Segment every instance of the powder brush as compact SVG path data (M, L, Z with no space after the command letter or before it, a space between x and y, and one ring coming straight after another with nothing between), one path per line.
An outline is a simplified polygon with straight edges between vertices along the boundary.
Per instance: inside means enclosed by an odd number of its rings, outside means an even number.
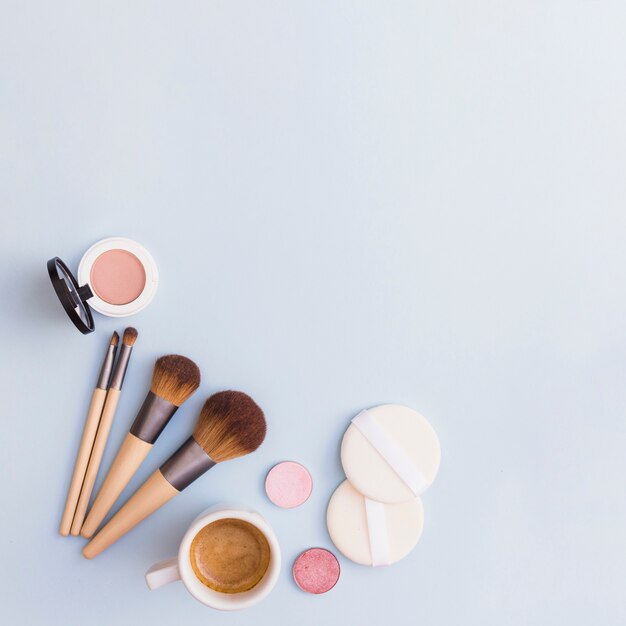
M95 532L150 451L160 434L176 411L199 387L201 379L199 368L192 360L180 355L168 355L158 358L154 367L150 390L138 414L121 446L105 480L81 529L81 535L89 539Z
M122 339L122 346L113 373L94 442L71 528L71 534L77 536L80 532L107 441L118 403L133 347L138 336L137 330L129 326L124 332Z
M216 464L245 455L257 449L263 441L266 433L266 424L263 411L247 394L236 391L224 391L212 395L204 404L191 437L146 481L88 544L83 549L83 555L89 559L95 557L189 485Z
M61 535L67 536L70 532L86 471L96 435L110 380L116 351L119 340L118 332L114 332L110 340L102 367L92 397L81 440L69 489L59 531Z

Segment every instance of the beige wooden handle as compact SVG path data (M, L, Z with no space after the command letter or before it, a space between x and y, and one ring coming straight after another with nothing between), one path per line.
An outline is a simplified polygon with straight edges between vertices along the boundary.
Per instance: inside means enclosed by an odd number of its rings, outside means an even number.
M99 492L80 531L83 537L90 538L104 519L153 446L153 444L148 443L129 433L124 440Z
M93 488L97 475L107 441L121 391L117 389L109 389L100 421L80 495L71 527L71 534L77 536L80 532Z
M106 390L96 387L93 393L81 440L69 489L59 531L61 535L65 536L69 534L79 498L89 460L106 396Z
M179 493L163 476L158 469L133 495L89 543L84 547L82 552L85 557L90 559L96 556L115 542L152 513Z

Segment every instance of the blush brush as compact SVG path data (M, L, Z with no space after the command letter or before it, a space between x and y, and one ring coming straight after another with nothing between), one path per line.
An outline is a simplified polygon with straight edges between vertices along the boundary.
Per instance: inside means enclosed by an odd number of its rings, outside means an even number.
M169 355L158 358L154 367L150 390L116 456L105 480L81 529L81 535L86 538L90 538L106 516L123 490L134 475L150 451L162 431L177 410L199 387L201 378L199 367L191 360L181 355Z
M266 434L266 424L263 412L253 399L244 393L236 391L224 391L212 395L204 404L191 437L157 470L146 481L88 544L83 548L83 554L88 560L98 555L151 514L179 493L216 464L249 454L260 446Z
M119 338L118 333L114 332L110 341L95 389L93 393L81 440L59 531L61 535L66 536L70 533L71 528L84 479L106 397L112 371Z

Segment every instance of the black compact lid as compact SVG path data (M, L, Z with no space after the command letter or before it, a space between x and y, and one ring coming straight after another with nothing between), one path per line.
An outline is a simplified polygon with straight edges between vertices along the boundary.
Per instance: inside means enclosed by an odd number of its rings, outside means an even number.
M92 333L95 328L92 312L86 301L94 295L88 284L81 286L64 262L59 257L54 257L47 262L48 273L55 291L65 311L75 326L84 334Z

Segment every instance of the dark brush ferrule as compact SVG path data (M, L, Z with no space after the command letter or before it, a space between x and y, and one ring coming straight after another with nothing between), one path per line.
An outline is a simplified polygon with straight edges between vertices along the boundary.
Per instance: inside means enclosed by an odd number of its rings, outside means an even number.
M153 444L159 436L167 424L178 408L179 407L151 392L150 390L130 429L130 433L142 440L148 443Z
M110 344L108 347L98 379L96 386L101 389L104 390L108 389L114 362L117 346Z
M133 347L123 344L121 348L117 363L112 377L110 386L112 389L121 390L128 366L129 361Z
M216 464L196 441L192 436L160 467L161 473L170 484L180 492L202 475Z

